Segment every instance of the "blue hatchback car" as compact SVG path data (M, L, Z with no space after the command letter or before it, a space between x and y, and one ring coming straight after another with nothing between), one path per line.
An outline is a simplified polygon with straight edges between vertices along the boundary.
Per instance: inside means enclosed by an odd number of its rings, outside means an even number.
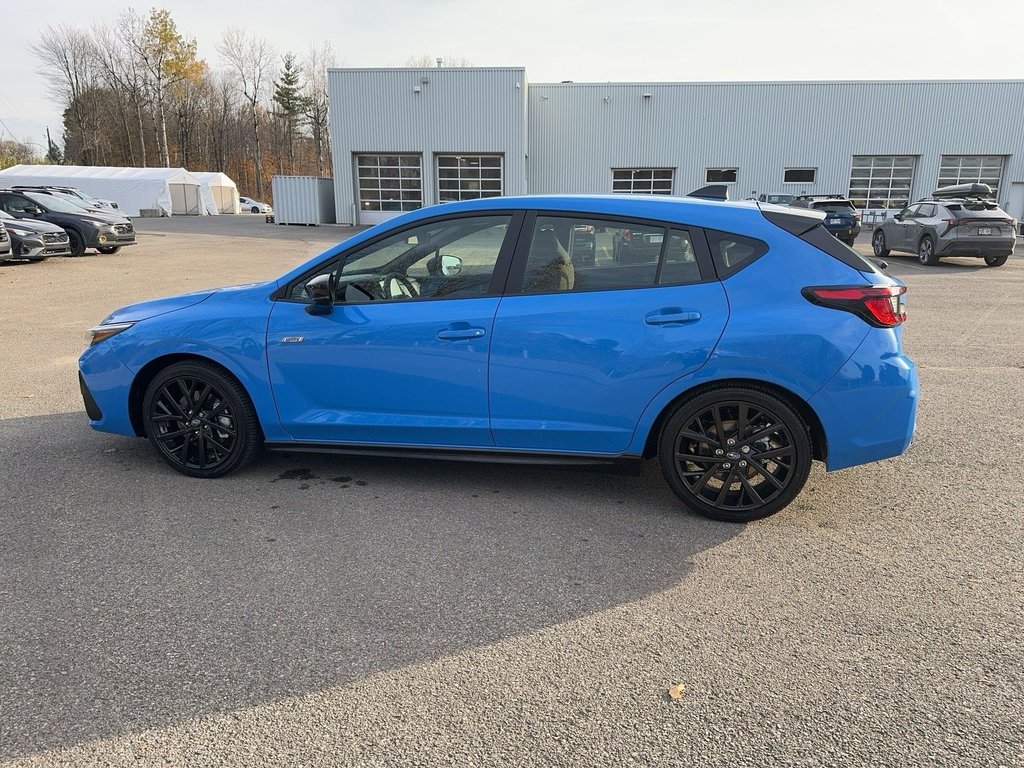
M801 491L814 459L835 470L899 455L907 449L914 431L918 382L915 367L901 349L905 288L827 233L820 213L759 204L681 198L560 196L483 199L417 210L362 232L276 280L144 302L115 311L92 331L92 344L80 358L80 384L92 427L117 434L146 436L167 465L190 477L220 477L249 463L262 448L537 463L629 465L657 456L667 482L689 510L718 519L746 522L781 510ZM614 258L624 243L637 244L628 260Z

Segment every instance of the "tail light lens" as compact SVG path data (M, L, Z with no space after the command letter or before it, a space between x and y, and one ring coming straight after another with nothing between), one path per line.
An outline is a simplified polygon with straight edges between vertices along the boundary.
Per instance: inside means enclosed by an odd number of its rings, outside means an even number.
M960 220L956 218L952 217L948 217L941 220L945 223L951 228L958 226Z
M901 325L906 319L905 293L907 289L901 285L891 286L841 286L809 287L802 289L802 294L812 303L822 306L854 313L874 327L891 328Z

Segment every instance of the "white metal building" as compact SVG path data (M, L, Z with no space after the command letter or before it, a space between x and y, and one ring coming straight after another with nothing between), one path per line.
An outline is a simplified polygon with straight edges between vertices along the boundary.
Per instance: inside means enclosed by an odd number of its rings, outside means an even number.
M761 83L584 83L527 84L525 68L329 69L337 222L372 224L411 209L442 202L492 195L626 192L682 195L707 183L728 183L733 200L766 194L843 194L868 211L896 210L944 185L974 181L989 183L1010 215L1024 215L1024 81L765 82Z

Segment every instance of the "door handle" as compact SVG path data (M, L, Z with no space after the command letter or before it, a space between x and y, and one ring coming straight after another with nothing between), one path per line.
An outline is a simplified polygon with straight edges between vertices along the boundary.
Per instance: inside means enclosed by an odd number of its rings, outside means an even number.
M650 313L645 316L645 323L652 325L679 325L692 323L701 320L701 314L696 311L688 311L673 307L659 310Z
M467 327L465 328L447 328L440 330L436 333L436 337L440 340L464 340L480 338L486 335L485 329L477 327Z

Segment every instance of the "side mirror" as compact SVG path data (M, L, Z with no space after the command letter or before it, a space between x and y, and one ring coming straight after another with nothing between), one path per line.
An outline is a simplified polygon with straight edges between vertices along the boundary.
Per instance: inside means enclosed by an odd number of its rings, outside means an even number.
M441 254L440 259L440 271L443 276L448 277L457 275L461 272L463 260L457 256Z
M333 306L332 278L330 274L321 274L308 281L305 285L306 292L312 301L306 308L307 313L314 315L324 315L332 312Z
M902 213L898 213L893 216L894 221L903 221L903 217Z

